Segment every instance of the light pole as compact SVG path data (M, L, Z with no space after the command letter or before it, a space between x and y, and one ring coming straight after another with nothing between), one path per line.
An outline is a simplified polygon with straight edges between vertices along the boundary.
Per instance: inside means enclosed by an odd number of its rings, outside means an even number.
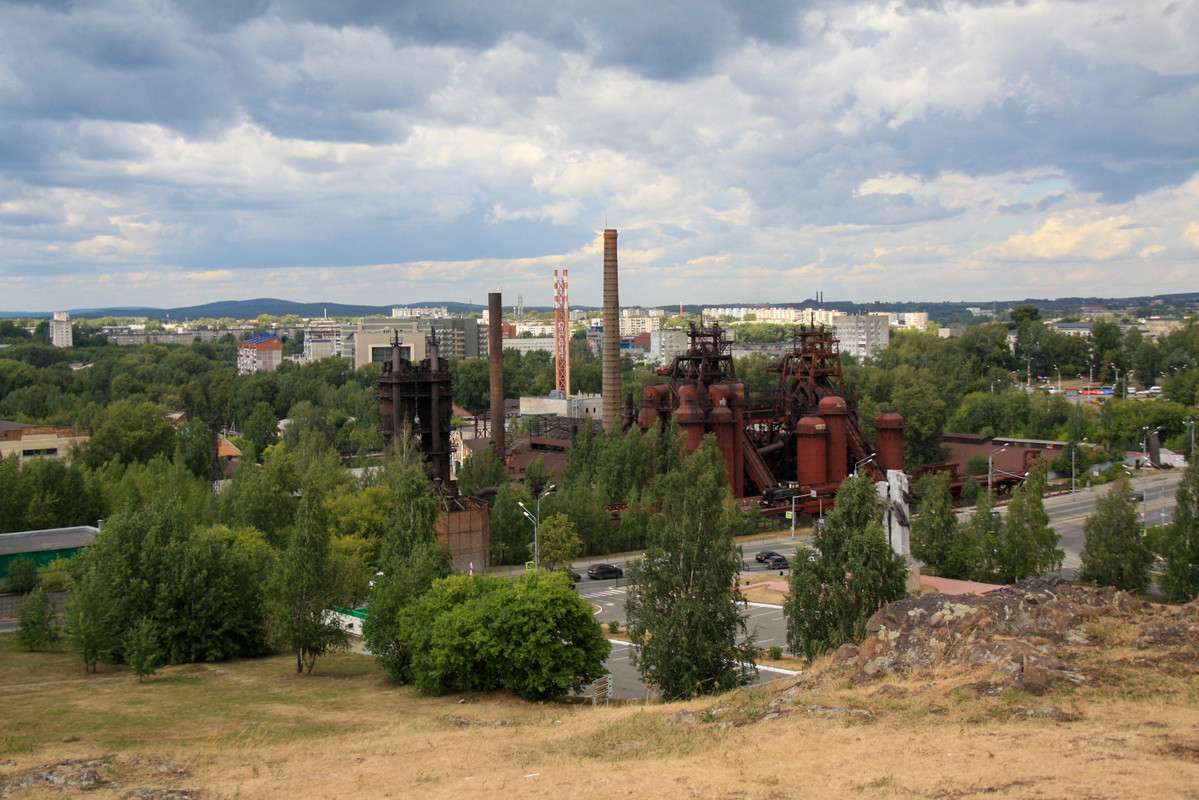
M795 539L795 494L793 493L791 497L791 539Z
M555 490L556 485L552 484L538 495L536 509L536 515L531 514L523 502L518 501L518 505L521 509L524 516L529 519L534 523L535 540L534 545L534 569L539 569L539 534L540 504L541 500Z
M1119 386L1119 370L1114 363L1111 365L1115 373L1115 385L1113 388L1113 395L1114 393L1114 389Z
M1060 367L1055 364L1054 367L1057 373L1057 385L1058 393L1061 394L1061 374Z
M1071 494L1076 493L1076 454L1079 446L1083 443L1088 442L1087 438L1084 438L1081 442L1075 443L1071 451Z
M858 474L859 468L861 465L870 461L875 457L876 453L872 453L865 458L855 463L854 471L854 475L857 476Z
M1191 429L1191 444L1187 459L1188 465L1193 462L1194 458L1195 440L1195 428L1196 420L1193 418L1189 417L1184 420L1184 424Z
M1006 446L992 450L988 455L988 497L989 505L993 500L993 492L992 488L993 484L993 480L992 476L993 470L993 456L1006 450L1007 446Z

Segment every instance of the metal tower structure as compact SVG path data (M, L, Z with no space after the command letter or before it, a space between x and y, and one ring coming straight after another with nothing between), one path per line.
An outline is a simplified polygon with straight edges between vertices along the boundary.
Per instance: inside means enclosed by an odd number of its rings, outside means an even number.
M570 394L569 344L570 338L569 311L567 288L567 270L562 270L561 276L556 269L554 273L555 285L555 340L554 344L556 381L555 387L565 398L569 398Z

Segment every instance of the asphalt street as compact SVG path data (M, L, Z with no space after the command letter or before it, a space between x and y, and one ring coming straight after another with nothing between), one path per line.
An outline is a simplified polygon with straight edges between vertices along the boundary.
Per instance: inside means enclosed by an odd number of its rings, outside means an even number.
M1052 525L1061 538L1060 545L1065 553L1062 574L1066 578L1074 577L1081 564L1079 557L1084 543L1084 524L1086 517L1094 512L1096 501L1112 487L1106 486L1082 487L1075 492L1045 498L1044 505ZM1145 501L1137 503L1147 526L1152 527L1168 523L1174 510L1174 496L1182 472L1134 477L1134 490L1144 492ZM579 595L596 605L596 617L603 625L612 620L625 621L624 599L628 596L626 579L594 581L585 576L586 563L574 568L584 576L578 585ZM811 536L806 530L794 538L788 533L740 543L744 572L762 574L763 578L780 576L779 570L766 570L753 559L756 553L769 550L782 554L792 561L797 547L811 547ZM759 648L786 645L786 627L781 607L751 603L747 609L749 633ZM646 697L646 690L629 658L632 646L614 642L609 662L613 700ZM791 676L761 669L758 683L767 683ZM639 554L622 558L611 558L607 561L622 567ZM1006 506L998 506L999 514L1006 514ZM971 511L960 511L959 516L968 517Z

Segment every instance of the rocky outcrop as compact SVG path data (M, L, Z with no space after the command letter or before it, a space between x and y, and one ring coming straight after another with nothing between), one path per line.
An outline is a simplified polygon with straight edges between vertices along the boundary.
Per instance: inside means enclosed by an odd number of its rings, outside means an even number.
M1104 618L1122 618L1134 623L1141 634L1137 642L1199 643L1199 603L1167 611L1156 608L1124 591L1073 586L1058 579L1032 579L1018 583L1010 592L981 596L923 595L892 603L879 610L868 622L866 637L860 645L845 645L836 652L833 660L856 682L870 681L891 673L915 674L945 667L988 667L992 674L990 681L1038 693L1057 681L1084 682L1085 674L1056 655L1062 646L1087 646L1095 643L1089 624Z

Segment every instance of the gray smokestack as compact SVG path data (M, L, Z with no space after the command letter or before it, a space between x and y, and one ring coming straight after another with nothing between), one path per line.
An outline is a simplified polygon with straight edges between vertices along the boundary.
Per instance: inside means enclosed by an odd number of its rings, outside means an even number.
M603 323L604 329L602 359L602 395L603 423L605 430L619 430L621 418L620 328L619 319L617 242L617 229L604 229L603 290Z
M504 417L504 396L502 364L502 300L501 293L489 293L489 313L488 328L490 367L490 402L491 436L494 456L505 464Z

